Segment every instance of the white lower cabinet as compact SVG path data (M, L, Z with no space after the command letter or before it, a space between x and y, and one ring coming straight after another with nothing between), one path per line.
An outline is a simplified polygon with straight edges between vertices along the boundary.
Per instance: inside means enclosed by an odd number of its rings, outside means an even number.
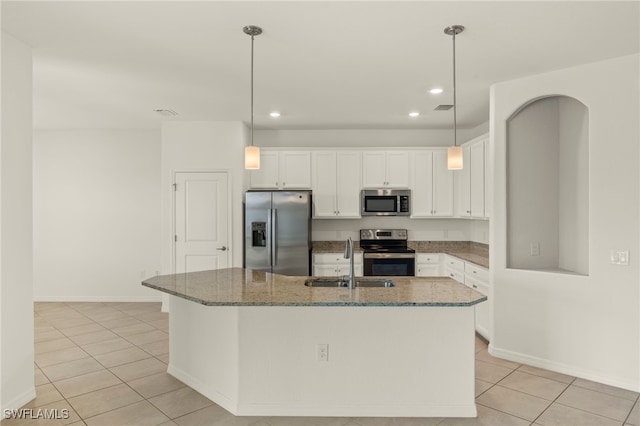
M464 261L453 256L448 255L444 255L444 266L445 276L449 277L474 289L488 297L487 301L483 302L475 306L476 324L476 331L487 340L490 340L490 333L492 318L492 311L490 295L490 282L488 269L482 267L473 263Z
M442 270L441 266L442 262L442 254L436 253L416 253L416 259L415 276L419 276L423 277L430 276L442 276Z
M313 276L332 276L349 275L350 259L345 259L343 253L339 253L317 253L313 254ZM354 274L357 276L363 276L363 253L354 253Z

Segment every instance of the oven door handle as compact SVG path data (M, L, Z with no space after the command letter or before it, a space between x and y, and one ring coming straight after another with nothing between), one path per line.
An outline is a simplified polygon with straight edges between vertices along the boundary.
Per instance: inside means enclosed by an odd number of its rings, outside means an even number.
M415 254L413 253L364 253L364 259L415 259Z

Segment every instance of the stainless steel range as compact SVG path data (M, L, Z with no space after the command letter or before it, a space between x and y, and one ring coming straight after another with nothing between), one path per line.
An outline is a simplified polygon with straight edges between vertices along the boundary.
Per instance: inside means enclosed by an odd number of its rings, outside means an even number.
M363 274L367 276L415 276L415 250L407 247L407 229L362 229L360 232L360 246L363 250L364 267Z

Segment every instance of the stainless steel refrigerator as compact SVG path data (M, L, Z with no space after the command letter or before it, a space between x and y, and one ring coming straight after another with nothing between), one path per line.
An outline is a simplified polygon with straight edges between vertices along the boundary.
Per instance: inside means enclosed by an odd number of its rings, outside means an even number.
M286 275L310 275L311 233L311 191L247 191L245 195L245 223L244 266L248 269L270 272Z

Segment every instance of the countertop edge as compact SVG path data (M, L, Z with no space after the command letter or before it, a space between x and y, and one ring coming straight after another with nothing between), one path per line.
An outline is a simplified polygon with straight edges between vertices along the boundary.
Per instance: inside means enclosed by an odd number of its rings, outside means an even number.
M324 302L312 303L290 302L256 302L252 303L246 302L212 302L199 299L161 287L150 284L143 281L142 285L149 288L196 303L206 306L221 306L244 307L304 307L402 307L470 307L488 300L487 295L481 298L470 302L373 302Z

